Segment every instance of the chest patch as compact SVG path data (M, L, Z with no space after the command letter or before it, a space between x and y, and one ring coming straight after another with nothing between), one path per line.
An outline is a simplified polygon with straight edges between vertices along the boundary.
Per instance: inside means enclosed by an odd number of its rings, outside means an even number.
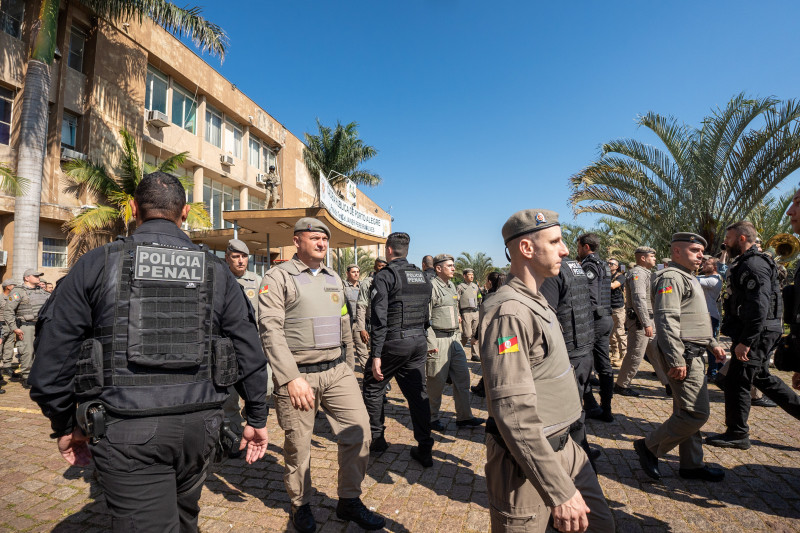
M405 271L404 274L405 274L407 283L412 284L425 284L425 278L423 272L413 271Z
M583 269L580 264L574 261L568 261L567 263L573 275L577 277L585 277L586 273Z
M254 289L248 289L246 292L247 297L252 299L255 295L256 294Z
M141 280L177 282L188 282L203 283L205 273L205 253L201 251L170 249L146 246L138 246L136 249L134 265L134 279Z

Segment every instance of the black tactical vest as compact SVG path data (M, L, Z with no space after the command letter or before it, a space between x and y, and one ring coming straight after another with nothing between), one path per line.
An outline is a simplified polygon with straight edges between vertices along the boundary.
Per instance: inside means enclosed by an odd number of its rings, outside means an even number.
M126 237L105 247L105 271L99 308L95 310L95 335L82 344L75 384L76 393L80 400L96 398L104 402L110 412L142 416L193 411L219 406L227 396L225 388L214 384L215 362L223 355L234 358L232 341L220 337L213 327L213 303L215 279L221 260L206 251L193 248L138 242Z
M738 258L728 271L727 280L730 290L730 294L724 301L725 316L721 330L723 334L734 337L740 332L744 326L739 315L744 306L753 305L747 301L746 295L748 288L746 284L750 282L748 274L751 270L750 262L765 260L770 267L770 300L767 307L767 314L764 327L773 330L780 330L783 308L777 266L772 257L752 247Z
M591 347L594 342L594 322L589 294L588 279L580 264L576 261L570 260L563 260L561 266L561 272L564 283L567 289L565 298L559 302L556 314L562 329L564 340L568 351L571 356L577 355Z
M599 277L595 282L599 289L599 300L597 309L595 309L597 316L606 316L610 314L611 308L611 273L607 262L600 259L593 253L584 258L582 262L590 262L596 265L599 273Z
M422 271L412 264L407 263L403 264L391 261L385 268L389 269L395 276L395 284L389 295L387 325L389 331L407 330L411 329L424 328L431 295L432 287L430 282Z

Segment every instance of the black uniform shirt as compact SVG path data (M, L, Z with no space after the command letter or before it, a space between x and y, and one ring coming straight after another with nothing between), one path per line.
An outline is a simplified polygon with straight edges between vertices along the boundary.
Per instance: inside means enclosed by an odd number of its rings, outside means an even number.
M587 275L589 287L589 293L592 309L596 310L602 307L601 289L599 281L605 273L600 271L601 264L591 260L592 256L599 260L594 252L584 258L581 262L581 266Z
M95 312L103 303L99 301L104 279L105 258L104 247L99 247L85 254L59 283L40 314L35 344L36 356L30 376L31 398L39 404L43 412L50 420L55 436L70 433L75 426L76 401L73 389L73 382L81 343L92 335L95 325ZM268 411L266 402L267 380L266 364L252 310L242 289L228 268L221 263L214 289L214 324L218 325L223 335L233 341L239 367L239 382L234 386L245 400L248 423L254 428L265 427ZM156 242L161 244L196 247L181 229L173 222L161 219L144 221L134 234L136 242Z

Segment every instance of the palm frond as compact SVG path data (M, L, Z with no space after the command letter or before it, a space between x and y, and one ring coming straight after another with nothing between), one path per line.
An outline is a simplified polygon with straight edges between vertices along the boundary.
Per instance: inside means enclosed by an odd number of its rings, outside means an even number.
M0 192L15 196L23 196L27 191L30 183L27 179L17 176L13 169L5 163L0 162Z
M188 204L190 207L186 222L191 229L197 229L210 228L212 224L210 216L203 203L204 202L194 202Z
M102 198L121 191L119 185L109 174L105 165L88 160L74 159L64 164L63 180L67 183L64 192L73 196L78 199L88 193L93 196Z

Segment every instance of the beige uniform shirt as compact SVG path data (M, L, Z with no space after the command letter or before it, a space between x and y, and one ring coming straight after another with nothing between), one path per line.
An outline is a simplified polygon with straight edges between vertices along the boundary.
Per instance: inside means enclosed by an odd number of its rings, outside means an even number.
M513 276L509 276L506 286L533 299L540 305L541 314L550 318L545 322L521 302L510 300L488 310L481 320L479 334L483 373L487 395L488 412L495 420L505 443L530 482L535 486L548 506L557 506L571 498L576 492L575 485L546 438L543 424L537 412L537 390L531 370L531 364L540 361L546 356L543 328L548 328L560 338L560 327L554 312L543 295L534 292ZM577 386L572 378L571 382L578 396Z
M296 287L291 275L282 268L273 267L263 277L259 294L259 304L258 321L261 340L279 388L301 375L298 369L297 364L310 364L329 361L339 356L341 350L337 348L303 350L294 352L289 349L284 332L285 309L296 301L298 296ZM347 357L352 359L354 349L349 317L345 311L341 319L341 331L342 343L345 347ZM335 271L321 264L318 275L324 272L335 277L341 287L341 280ZM291 259L300 271L307 270L310 274L312 270L295 256Z
M650 293L651 291L651 271L642 267L637 264L631 271L626 282L627 287L625 291L626 305L626 309L634 309L639 321L644 328L653 326L653 322L652 318L653 310Z
M371 300L370 293L373 277L372 279L372 274L359 282L359 296L357 301L355 322L357 331L366 331L366 318L370 313L370 302Z
M468 284L465 282L458 285L457 290L459 301L459 308L461 309L468 308L477 309L481 302L482 296L479 288L477 284L473 282ZM462 300L462 296L468 292L467 297Z
M259 278L254 272L247 271L240 277L236 277L237 281L243 289L248 299L253 306L256 312L257 317L258 303L258 292L261 286Z

